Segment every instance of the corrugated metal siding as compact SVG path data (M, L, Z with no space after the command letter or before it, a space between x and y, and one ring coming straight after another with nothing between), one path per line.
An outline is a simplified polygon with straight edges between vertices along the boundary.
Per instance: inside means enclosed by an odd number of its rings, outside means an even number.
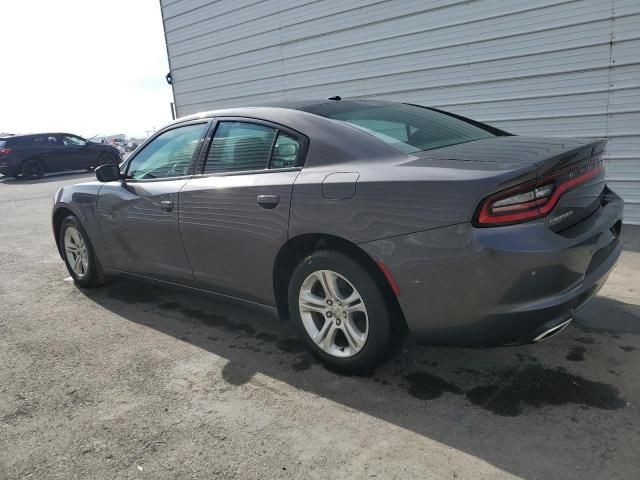
M640 0L430 0L296 0L161 0L177 112L180 116L204 110L282 98L324 98L335 95L409 101L434 106L484 121L517 134L565 136L591 136L611 138L606 154L610 185L626 199L626 222L640 224Z

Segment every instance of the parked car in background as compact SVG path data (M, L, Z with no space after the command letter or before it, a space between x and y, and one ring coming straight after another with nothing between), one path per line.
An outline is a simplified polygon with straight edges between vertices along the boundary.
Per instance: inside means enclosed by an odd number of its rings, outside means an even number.
M121 155L117 149L109 145L91 142L77 135L65 133L40 133L42 134L18 135L0 138L0 173L14 177L33 178L42 177L45 173L84 169L89 170L104 164L118 164L121 160Z
M127 152L131 152L135 150L138 146L139 144L136 142L128 142L125 147L125 151Z
M334 101L282 103L271 107L225 109L187 117L170 124L137 149L120 168L109 164L95 170L98 181L65 187L56 193L52 220L56 243L74 281L81 287L97 286L107 274L125 274L177 284L267 306L293 322L311 350L332 366L351 371L367 370L385 358L396 335L407 327L421 343L464 346L488 346L539 342L564 329L578 309L598 291L621 253L622 200L607 187L602 158L606 140L518 137L491 126L435 109L387 101Z

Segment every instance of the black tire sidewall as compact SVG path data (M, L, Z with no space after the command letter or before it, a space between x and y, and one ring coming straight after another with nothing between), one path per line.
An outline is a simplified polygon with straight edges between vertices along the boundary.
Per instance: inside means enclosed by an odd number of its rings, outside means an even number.
M391 334L391 319L389 309L380 288L364 267L348 256L340 252L329 250L318 250L305 258L295 269L291 277L288 294L289 311L298 331L299 336L303 339L313 353L326 363L339 370L351 373L366 373L379 364L386 356L389 349ZM316 270L333 270L347 279L357 290L361 296L366 307L369 321L369 330L365 346L356 355L346 358L340 358L329 355L313 342L306 330L302 322L299 310L298 298L301 285L308 276Z
M59 240L61 248L61 253L68 271L76 284L81 287L88 288L97 285L100 281L101 277L100 268L97 262L95 254L91 243L78 218L73 215L69 215L62 222L59 233ZM64 236L67 228L73 226L79 232L83 239L87 248L89 260L88 263L88 273L82 278L77 277L70 265L65 250Z
M40 178L44 175L45 171L44 164L43 166L42 162L36 159L29 159L24 161L21 168L22 172L22 177L26 179ZM29 164L35 164L40 166L40 174L36 175L32 175L27 172Z

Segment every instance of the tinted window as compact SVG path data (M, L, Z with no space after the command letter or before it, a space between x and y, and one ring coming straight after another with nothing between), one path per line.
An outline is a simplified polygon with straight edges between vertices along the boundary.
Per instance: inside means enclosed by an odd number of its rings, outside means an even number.
M242 122L233 122L220 122L217 127L208 153L205 165L205 173L211 173L223 171L263 169L267 167L276 132L274 128L261 125Z
M59 142L56 136L52 135L39 135L32 138L32 145L38 147L58 146Z
M290 135L283 132L279 132L276 140L270 164L270 168L288 168L297 166L297 161L300 150L300 145L299 141Z
M346 122L376 137L386 143L404 152L409 153L443 147L452 145L497 136L481 127L449 115L426 108L403 104L378 103L374 102L333 102L331 103L311 106L304 109L309 112L329 118Z
M144 147L133 159L128 168L127 177L135 179L150 179L172 177L188 175L191 161L199 142L202 138L208 125L204 123L175 128L161 134Z

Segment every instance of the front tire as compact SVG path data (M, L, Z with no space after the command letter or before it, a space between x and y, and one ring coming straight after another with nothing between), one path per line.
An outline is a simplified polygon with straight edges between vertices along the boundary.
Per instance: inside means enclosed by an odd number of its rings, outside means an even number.
M91 288L101 285L105 279L95 253L88 237L77 217L73 215L69 215L63 221L60 228L59 239L63 258L67 268L76 285L85 288Z
M289 310L301 336L311 351L327 364L336 369L351 373L364 373L370 371L385 359L389 351L391 335L391 318L388 305L379 286L362 265L343 253L331 250L318 250L309 255L295 268L290 281L288 294Z

